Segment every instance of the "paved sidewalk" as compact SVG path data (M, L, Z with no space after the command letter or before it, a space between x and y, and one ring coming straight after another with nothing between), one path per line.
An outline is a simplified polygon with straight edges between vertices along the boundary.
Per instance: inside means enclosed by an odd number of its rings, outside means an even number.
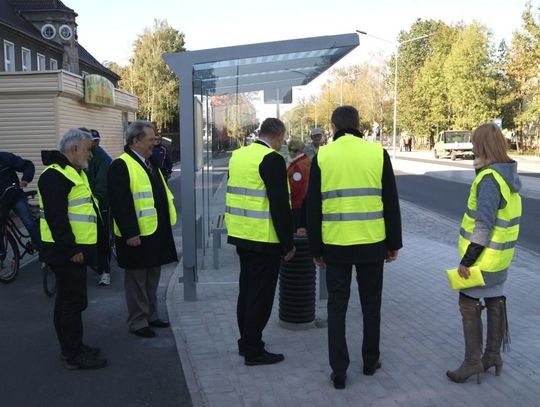
M220 253L221 269L211 270L211 249L207 252L206 269L199 272L198 302L184 302L182 286L175 277L168 288L167 304L179 352L194 405L217 406L310 406L457 406L470 405L495 407L513 405L538 406L540 397L540 309L537 296L540 291L540 255L519 249L512 267L507 287L509 320L513 351L503 356L505 364L501 378L489 372L480 386L472 379L464 385L453 384L445 377L445 371L459 366L463 357L463 344L461 322L457 304L457 293L450 291L444 269L458 265L456 241L458 224L403 201L402 212L404 223L404 247L397 261L386 266L383 297L381 354L382 368L372 377L362 376L361 344L362 330L360 303L354 282L347 319L349 348L351 357L346 390L336 391L330 382L327 352L327 333L325 327L301 331L286 330L278 325L278 294L275 301L273 314L263 334L268 350L285 353L286 360L278 365L247 367L237 353L236 301L238 290L239 263L233 247L224 243ZM319 303L318 313L324 314L324 303ZM176 273L181 273L181 264Z

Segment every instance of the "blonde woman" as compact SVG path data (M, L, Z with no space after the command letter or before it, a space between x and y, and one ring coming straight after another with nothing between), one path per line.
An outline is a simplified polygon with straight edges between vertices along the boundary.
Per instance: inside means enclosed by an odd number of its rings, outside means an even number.
M459 240L459 251L462 258L458 269L461 276L465 278L469 277L469 267L476 266L481 269L485 282L485 286L461 290L459 297L459 305L463 323L465 350L465 359L458 369L446 373L451 380L458 383L464 383L471 375L477 375L477 383L481 382L482 374L493 366L498 377L501 373L503 364L500 354L501 344L505 348L509 342L506 306L506 299L503 290L519 233L519 222L521 214L521 199L519 195L521 184L517 172L517 163L508 156L506 140L498 126L489 122L478 127L474 132L472 138L476 176L471 188L466 210L461 225ZM479 298L483 298L487 309L487 331L485 351L482 356L482 327L481 312L484 308Z

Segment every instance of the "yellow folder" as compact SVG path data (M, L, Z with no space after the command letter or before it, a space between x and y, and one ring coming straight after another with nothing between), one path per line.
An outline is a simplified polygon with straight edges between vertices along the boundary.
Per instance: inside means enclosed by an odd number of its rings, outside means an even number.
M457 268L447 270L447 274L451 289L453 290L457 290L476 287L485 286L485 284L481 270L477 266L473 266L469 268L470 275L468 279L462 278L458 272Z

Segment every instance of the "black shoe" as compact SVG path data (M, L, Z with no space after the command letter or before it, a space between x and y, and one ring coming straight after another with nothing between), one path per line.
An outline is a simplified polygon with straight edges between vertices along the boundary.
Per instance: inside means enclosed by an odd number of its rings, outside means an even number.
M250 357L246 356L245 359L245 365L249 366L260 365L264 365L275 364L280 362L284 360L284 354L276 354L268 352L265 350L259 355L254 357Z
M83 344L81 348L81 352L84 353L85 353L91 356L96 357L100 354L100 348L96 347L94 348L87 345ZM60 354L60 359L62 360L66 360L67 358L65 354L63 353Z
M130 332L138 336L146 338L151 338L156 336L156 333L151 328L147 327L144 327L137 330L136 330Z
M375 374L376 370L378 370L382 366L380 361L377 361L375 365L376 366L370 367L364 366L363 369L363 374L369 376L371 376Z
M150 321L148 323L150 327L159 328L165 328L170 326L170 322L165 320L157 319L156 320Z
M346 383L346 375L337 375L334 373L332 373L330 377L333 383L333 384L336 389L344 389L346 386L345 381Z
M82 352L72 358L66 360L64 365L66 369L70 370L87 369L99 369L105 367L107 363L106 359L98 358L87 353Z
M239 356L244 357L246 356L246 353L244 351L240 351L239 349L238 354Z

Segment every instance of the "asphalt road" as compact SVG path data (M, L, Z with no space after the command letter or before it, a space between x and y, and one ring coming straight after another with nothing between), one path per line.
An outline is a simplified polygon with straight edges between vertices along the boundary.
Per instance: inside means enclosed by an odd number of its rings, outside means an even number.
M403 160L420 162L425 163L429 163L441 165L449 165L457 168L472 169L472 160L468 159L468 160L459 159L455 161L451 161L450 159L443 158L437 159L433 158L411 157L400 155L399 159ZM518 164L518 172L520 175L524 175L537 178L540 178L540 172L536 173L520 170Z
M0 286L0 406L15 407L112 406L116 407L165 406L187 407L192 405L172 332L169 328L157 330L158 337L150 339L143 339L128 333L126 325L126 308L123 290L123 271L115 266L112 272L112 285L108 287L97 287L97 276L92 270L88 270L88 309L83 313L85 334L84 339L87 344L100 347L109 364L106 368L93 371L67 371L59 359L59 348L52 324L52 316L54 300L46 297L42 290L39 266L35 261L22 269L17 280L11 284ZM170 275L162 274L159 292L160 315L166 319L165 291Z
M458 182L449 181L422 175L411 175L396 171L398 191L400 198L409 201L427 209L438 213L460 223L465 209L470 187L469 185ZM540 241L538 231L540 227L540 201L522 197L523 212L520 229L519 245L540 254ZM456 241L458 232L456 230Z

